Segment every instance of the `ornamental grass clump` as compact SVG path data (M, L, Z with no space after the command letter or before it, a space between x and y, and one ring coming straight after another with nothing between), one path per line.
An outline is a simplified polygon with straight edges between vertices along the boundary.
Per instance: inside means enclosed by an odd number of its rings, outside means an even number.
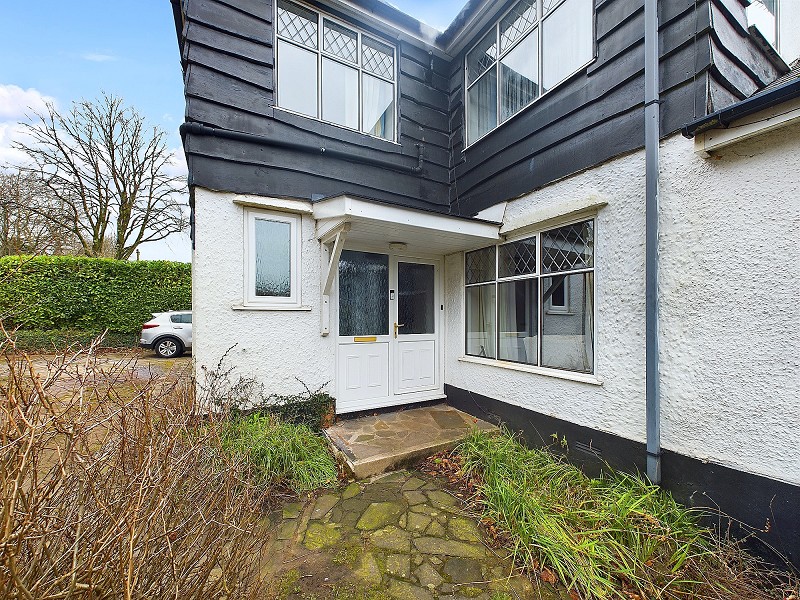
M259 486L284 486L297 493L336 485L338 477L337 467L324 439L315 433L307 426L283 422L277 415L256 413L246 417L235 418L225 424L221 431L222 449L245 464L250 479Z
M495 436L475 431L457 449L465 476L477 481L478 497L488 517L507 533L515 559L525 566L554 573L578 597L588 599L624 598L630 600L709 598L718 599L749 598L782 598L779 581L765 574L762 566L733 543L720 540L699 523L703 513L677 504L668 493L638 477L611 472L597 479L590 479L579 469L547 450L528 449L509 433Z

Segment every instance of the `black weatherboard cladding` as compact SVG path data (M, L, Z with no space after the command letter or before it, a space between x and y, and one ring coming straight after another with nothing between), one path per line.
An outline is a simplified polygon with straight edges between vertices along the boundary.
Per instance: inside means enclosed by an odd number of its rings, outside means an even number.
M185 136L192 185L230 192L306 198L347 194L446 213L473 215L491 205L523 194L557 179L643 146L643 110L644 20L643 0L596 0L596 58L590 64L471 147L465 149L464 120L464 49L447 61L444 52L418 41L399 40L389 27L377 32L361 22L353 24L397 46L400 113L397 144L285 112L275 107L273 0L174 0L180 33L186 95L186 121L252 135L244 140L192 132ZM781 65L769 59L748 34L743 0L662 0L660 4L662 135L673 133L689 122L746 97L781 74ZM461 47L468 50L487 28L473 32ZM290 140L309 149L275 146L277 140ZM492 5L498 14L514 3L509 0ZM310 3L346 20L323 2ZM366 12L376 13L366 0L359 0ZM412 172L422 151L422 171ZM377 159L398 169L367 163Z
M382 36L396 45L399 65L400 115L398 143L389 142L275 109L273 7L271 0L184 0L183 49L186 97L186 121L263 136L263 144L188 134L185 144L193 184L223 191L307 198L345 193L411 206L447 211L449 154L447 81L445 76L448 64L431 56L428 50ZM398 171L297 150L270 147L270 141L287 139L357 157L379 157L406 168ZM423 151L424 167L420 175L402 171L417 165L419 152Z

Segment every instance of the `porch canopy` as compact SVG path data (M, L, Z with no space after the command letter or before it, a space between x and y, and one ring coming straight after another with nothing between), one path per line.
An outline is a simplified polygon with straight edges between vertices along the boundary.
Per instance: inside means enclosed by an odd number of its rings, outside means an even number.
M396 243L405 244L404 250L430 255L442 256L461 251L474 249L498 242L500 235L500 223L465 217L457 217L423 210L384 204L348 196L339 196L313 203L313 215L317 223L317 238L324 243L332 242L340 232L346 232L347 243L387 251L394 249L389 244Z
M316 221L316 234L322 248L322 299L321 334L326 337L329 333L330 309L330 293L337 273L340 256L345 244L363 247L376 252L407 252L412 255L440 256L477 248L495 243L500 239L500 223L471 218L457 217L416 209L384 204L348 196L339 196L318 201L312 205L313 216Z

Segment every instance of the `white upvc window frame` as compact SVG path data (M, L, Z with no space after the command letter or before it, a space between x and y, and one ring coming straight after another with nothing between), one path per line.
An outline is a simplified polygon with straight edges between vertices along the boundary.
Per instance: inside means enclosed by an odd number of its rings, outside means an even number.
M359 27L335 17L301 1L295 0L288 1L316 14L318 18L317 27L317 49L310 48L278 33L278 0L273 1L273 20L275 33L274 54L274 75L276 102L275 108L296 115L314 120L390 143L397 144L400 120L399 93L399 71L397 45L379 36L363 32ZM281 106L281 92L278 83L278 73L280 68L279 47L278 40L317 55L317 107L316 116L307 115ZM323 63L325 59L356 70L358 74L358 127L354 129L345 125L322 119L323 103ZM394 110L393 136L389 138L379 136L363 131L363 81L366 74L393 86ZM324 49L324 24L325 20L348 29L357 34L357 63L352 63ZM363 37L376 41L393 49L393 78L389 79L363 68Z
M271 308L285 310L302 308L301 287L301 245L302 215L298 214L269 211L250 208L244 208L245 237L244 252L244 307ZM272 296L256 296L255 289L256 250L255 245L255 224L258 219L263 220L290 224L290 296L286 297Z
M595 248L598 235L598 220L596 214L584 214L574 218L561 220L556 223L550 222L545 226L531 230L526 230L524 234L510 235L496 244L474 249L479 250L492 247L495 249L495 280L474 283L470 284L466 282L466 257L469 251L462 254L463 297L462 302L463 311L462 322L462 360L521 370L564 378L582 380L592 383L598 383L596 373L597 309L596 305L597 291L597 273L596 254L592 267L563 271L544 273L541 268L542 252L542 235L549 231L587 221L593 221ZM594 341L592 371L586 372L542 365L542 360L544 315L549 314L570 315L570 306L568 280L564 281L566 307L547 308L542 300L542 280L561 275L577 275L590 272L595 274L592 278L592 295L595 300L592 337ZM503 282L537 279L538 308L537 315L537 359L535 364L499 358L500 350L499 285ZM494 323L495 335L495 358L489 358L467 353L466 343L467 337L466 290L471 287L487 286L494 285L495 291ZM500 246L534 237L536 241L536 262L535 271L529 274L505 277L499 277L499 252Z
M542 92L543 73L544 65L543 61L544 43L543 34L544 22L558 10L567 0L560 0L548 9L547 15L543 15L543 0L537 0L537 23L511 44L508 48L501 50L501 38L500 27L504 18L513 11L517 4L515 3L498 17L493 24L496 40L497 55L491 65L470 84L469 79L468 56L483 40L489 32L484 33L464 54L464 130L465 150L478 143L490 134L528 110L555 89L591 64L597 58L597 10L592 1L592 55L590 59L546 90ZM503 59L515 50L535 30L537 31L538 55L537 73L539 90L538 95L524 107L505 119L502 118L502 75L500 65ZM496 126L471 142L468 129L469 125L469 90L479 82L492 68L497 70Z

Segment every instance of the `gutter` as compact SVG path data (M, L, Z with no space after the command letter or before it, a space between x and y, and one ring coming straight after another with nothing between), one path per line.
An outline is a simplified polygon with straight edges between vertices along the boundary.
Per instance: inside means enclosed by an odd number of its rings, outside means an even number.
M416 166L403 165L396 162L365 156L358 156L348 152L311 144L306 144L285 139L274 139L259 135L213 127L196 122L186 122L181 125L179 130L184 143L188 135L206 136L255 144L263 146L282 148L313 154L328 156L362 164L413 174L422 174L424 161L424 145L416 144L418 153Z
M645 134L646 186L645 192L646 212L645 276L646 296L646 329L645 333L646 347L646 473L651 482L657 485L661 483L660 396L659 343L658 251L659 159L660 126L659 35L657 0L645 0L645 106Z
M682 134L687 138L691 138L708 130L718 128L726 128L735 121L765 109L770 108L787 101L800 97L800 77L774 88L757 94L747 99L710 114L705 117L688 124L682 128Z

